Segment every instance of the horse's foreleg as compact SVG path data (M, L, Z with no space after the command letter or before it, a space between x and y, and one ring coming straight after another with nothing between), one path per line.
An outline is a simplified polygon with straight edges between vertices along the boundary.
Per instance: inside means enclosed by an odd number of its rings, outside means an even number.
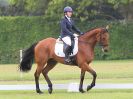
M34 74L36 86L36 92L40 94L44 93L40 90L39 85L39 78L40 74L42 71L42 67L39 67L39 64L38 66L35 73Z
M83 93L85 92L83 89L83 84L85 73L86 72L81 69L80 81L79 90L82 94Z
M49 78L48 76L48 72L52 69L54 68L54 66L58 63L54 60L50 59L50 61L49 59L45 68L44 68L42 73L44 77L47 82L49 88L48 91L51 95L53 88L52 87L52 83Z
M88 91L94 87L95 85L97 75L95 71L89 66L87 66L87 72L88 70L89 74L90 72L93 77L92 83L91 84L87 86L87 91Z

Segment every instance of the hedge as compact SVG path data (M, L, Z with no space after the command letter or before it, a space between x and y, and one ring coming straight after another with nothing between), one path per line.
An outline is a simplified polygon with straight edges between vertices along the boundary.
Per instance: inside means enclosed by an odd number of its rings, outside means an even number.
M46 38L51 37L57 38L59 36L60 30L59 21L57 20L48 19L43 16L37 17L29 17L20 16L16 17L0 17L0 64L9 63L18 63L19 61L19 50L22 49L28 48L30 45L36 42ZM111 29L109 30L110 34L110 52L108 53L102 53L101 49L97 46L95 50L95 58L98 59L109 59L107 60L116 59L132 59L133 57L133 22L115 21L115 22L100 20L95 20L97 21L87 22L80 22L76 21L77 26L83 31L86 31L92 28L97 27L103 27L111 23L112 25Z

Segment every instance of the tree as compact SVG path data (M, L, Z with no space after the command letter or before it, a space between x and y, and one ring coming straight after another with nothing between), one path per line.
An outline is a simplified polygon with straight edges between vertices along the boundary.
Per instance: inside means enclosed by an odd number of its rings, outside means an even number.
M47 10L46 11L46 15L49 17L55 18L59 19L63 13L63 8L68 5L72 7L74 10L74 15L76 18L81 20L82 21L92 20L99 19L106 19L110 20L119 19L123 19L122 15L119 13L118 9L115 9L114 6L115 4L109 2L105 0L51 0L51 1L48 6L49 6Z
M47 6L50 1L51 0L10 0L10 8L12 9L9 11L16 15L44 15L45 13L46 8L47 10Z
M115 9L119 9L119 10L122 14L126 20L129 20L133 18L133 13L132 15L133 11L132 8L133 10L133 0L109 0L107 1L113 4Z
M44 15L45 13L46 8L47 10L48 4L50 1L51 0L26 0L26 3L25 8L26 12L27 12L31 15Z
M0 0L0 11L1 15L11 15L15 16L20 15L18 16L24 15L37 16L46 15L44 16L55 20L59 20L63 14L63 8L66 6L71 6L74 10L74 17L81 20L82 21L92 20L99 19L105 19L109 20L120 19L133 19L133 0ZM3 7L4 4L9 5Z

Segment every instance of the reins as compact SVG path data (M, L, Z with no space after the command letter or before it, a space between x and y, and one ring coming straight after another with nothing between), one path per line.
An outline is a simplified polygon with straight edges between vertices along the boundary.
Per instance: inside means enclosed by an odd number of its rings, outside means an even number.
M103 45L102 42L102 34L106 32L100 32L100 40L98 44L100 46L106 46L108 45ZM91 44L89 42L80 40L78 39L79 42L87 44ZM81 36L83 36L81 35L79 35L78 38ZM87 32L83 34L84 36L84 34L88 33ZM107 31L106 29L105 31Z

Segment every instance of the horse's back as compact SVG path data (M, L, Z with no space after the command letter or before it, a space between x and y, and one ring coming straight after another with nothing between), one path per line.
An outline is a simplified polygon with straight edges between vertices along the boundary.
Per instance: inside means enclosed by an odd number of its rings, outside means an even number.
M45 42L51 42L56 41L56 39L51 37L44 39L38 42L44 43Z
M40 46L44 46L55 43L56 41L56 39L51 37L52 38L47 38L40 41L39 41L37 45Z
M37 55L41 56L45 54L51 53L51 50L53 53L54 49L54 46L56 42L56 39L54 38L47 38L45 39L44 39L38 42L38 43L35 48L35 55L39 56Z

